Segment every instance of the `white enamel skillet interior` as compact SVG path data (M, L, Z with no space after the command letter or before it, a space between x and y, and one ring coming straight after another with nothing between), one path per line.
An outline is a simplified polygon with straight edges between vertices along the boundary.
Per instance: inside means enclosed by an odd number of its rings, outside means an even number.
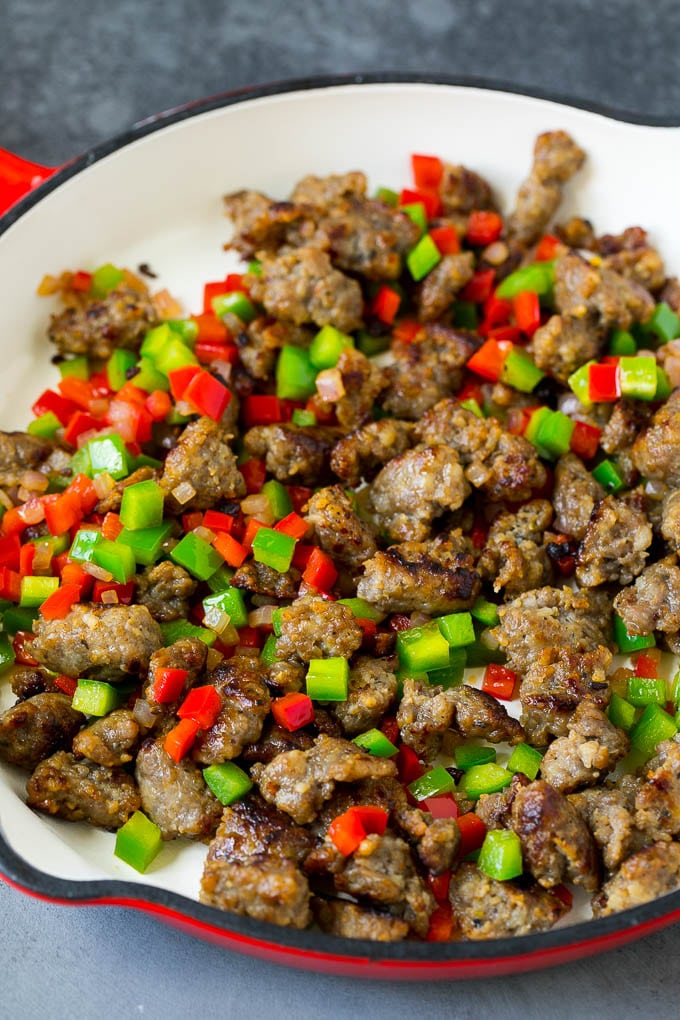
M300 176L364 169L371 188L410 186L410 153L435 154L478 171L492 183L502 208L507 209L530 166L533 143L539 132L560 128L569 131L588 154L586 166L566 190L559 217L577 214L591 218L598 232L617 232L634 223L646 227L671 271L680 271L680 235L675 212L680 141L678 128L638 124L552 101L472 85L394 81L307 83L287 91L285 86L218 98L141 125L128 136L73 162L0 221L0 303L3 325L0 335L0 428L25 428L34 396L58 379L44 331L52 305L34 293L43 274L69 268L90 269L106 261L134 268L145 262L159 275L153 286L166 287L192 312L200 311L203 283L238 267L237 260L221 248L231 229L222 212L222 194L250 187L284 199ZM408 944L386 948L288 932L200 906L196 900L205 847L181 841L168 845L143 877L113 857L113 835L82 825L63 823L35 815L22 803L26 778L18 769L0 768L0 871L25 889L64 900L136 900L139 907L162 905L228 944L287 947L287 961L309 966L308 950L327 944L350 969L359 958L399 961L400 968L431 966L433 976L457 976L477 967L499 970L498 957L533 967L588 951L630 938L680 915L680 893L618 917L523 939L449 946ZM11 691L0 689L0 706L11 704Z

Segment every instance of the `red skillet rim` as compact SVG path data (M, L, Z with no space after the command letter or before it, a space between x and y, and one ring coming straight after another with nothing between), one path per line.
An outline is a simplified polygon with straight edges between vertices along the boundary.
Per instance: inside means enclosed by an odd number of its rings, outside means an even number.
M441 943L407 942L385 943L343 939L320 933L280 927L221 911L162 888L118 880L78 881L57 878L35 868L18 855L0 834L0 876L23 892L61 904L127 906L159 916L162 920L251 955L258 955L275 962L377 978L465 978L545 967L624 945L680 920L680 890L618 914L542 933L476 942ZM287 93L360 84L426 84L472 88L509 93L569 106L628 123L667 128L680 127L680 119L645 116L566 97L546 90L525 88L501 81L464 76L387 73L302 78L235 90L175 108L147 119L69 162L0 217L0 236L24 214L57 187L102 158L159 129L203 113L250 100Z

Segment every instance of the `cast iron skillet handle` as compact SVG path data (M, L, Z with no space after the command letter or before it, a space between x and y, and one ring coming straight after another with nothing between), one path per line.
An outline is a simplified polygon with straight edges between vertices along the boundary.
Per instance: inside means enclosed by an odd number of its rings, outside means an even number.
M58 168L46 167L26 160L0 147L0 216L4 213L13 205L28 193L55 173Z

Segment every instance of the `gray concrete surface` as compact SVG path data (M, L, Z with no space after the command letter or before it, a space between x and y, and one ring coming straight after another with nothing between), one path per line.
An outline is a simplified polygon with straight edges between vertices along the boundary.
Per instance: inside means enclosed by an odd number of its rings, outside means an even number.
M551 0L403 1L263 0L182 3L171 0L0 0L0 145L47 164L56 164L159 110L234 87L313 74L380 71L482 75L650 116L680 117L680 6L676 0L574 0L568 5ZM18 1020L119 1018L232 1017L436 1018L617 1018L676 1017L680 958L680 927L673 928L615 952L539 973L458 984L373 984L283 969L219 950L134 913L111 908L68 908L34 901L0 883L0 1016Z

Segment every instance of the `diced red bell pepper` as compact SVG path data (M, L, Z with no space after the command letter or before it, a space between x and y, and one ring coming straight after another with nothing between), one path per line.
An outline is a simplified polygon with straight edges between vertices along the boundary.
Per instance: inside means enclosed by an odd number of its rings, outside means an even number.
M313 490L310 488L302 486L288 485L286 488L295 512L299 513L309 500L311 498Z
M202 522L203 526L211 531L232 533L234 522L234 518L228 514L209 509L202 516Z
M596 363L589 366L588 381L588 397L593 402L609 402L617 400L621 395L619 366L618 362Z
M32 567L36 552L36 547L33 543L28 543L20 548L20 553L19 572L22 577L30 576L33 572Z
M423 775L425 768L420 762L415 752L411 748L406 745L402 745L399 749L396 761L400 779L403 785L407 786L416 779Z
M398 722L394 716L388 716L384 717L380 728L382 733L395 745L399 739L400 733Z
M399 206L414 204L419 202L423 204L427 218L430 219L440 214L442 209L441 197L434 191L422 188L414 189L409 189L405 188L400 192L399 199Z
M330 556L315 546L301 578L309 585L327 592L331 590L338 578L338 573Z
M172 402L168 393L162 390L154 390L148 396L145 401L145 407L154 422L163 421L167 416L172 408Z
M540 240L537 246L534 257L535 261L549 261L556 257L556 253L561 244L560 240L556 236L549 234L544 234Z
M411 343L416 336L423 328L422 324L416 320L408 319L403 319L393 327L392 335L395 339L404 343Z
M538 294L528 291L522 291L514 297L512 302L515 320L516 324L523 333L530 337L532 336L541 323L541 312Z
M442 161L439 157L420 154L411 154L411 160L414 183L417 188L434 189L438 189L442 181L444 169Z
M82 599L86 598L92 588L94 579L90 574L88 574L80 564L75 562L67 562L63 567L61 571L61 588L71 585L77 586L79 590L79 598Z
M266 525L254 518L250 518L245 529L242 541L242 545L249 551L252 549L252 545L255 537L260 528L265 527ZM214 544L217 549L216 543L212 543Z
M511 301L499 297L492 293L484 304L484 322L488 328L492 328L498 325L503 325L508 323L513 310L513 306Z
M51 535L56 536L69 532L71 528L82 520L83 514L81 505L77 495L66 490L62 493L49 495L43 498L45 521Z
M106 370L90 374L89 381L92 393L94 399L107 396L113 392L110 386Z
M36 637L32 633L25 631L17 631L12 641L12 644L15 660L18 664L35 667L39 665L37 661L31 654L31 646Z
M77 688L78 683L77 679L64 675L55 676L53 683L60 691L70 697L73 697Z
M18 602L20 598L21 590L21 574L17 571L4 566L0 568L0 598Z
M504 340L497 340L492 338L485 341L467 362L467 368L484 378L494 382L500 378L504 363L513 346L511 342Z
M243 545L235 539L232 535L225 531L221 531L216 536L212 543L213 546L229 566L236 568L240 567L248 556L248 548Z
M101 419L97 419L85 411L77 410L70 418L65 428L63 436L64 441L68 444L75 447L79 436L86 432L101 429L105 423Z
M277 724L288 731L293 732L309 724L314 721L315 715L312 699L307 695L299 693L292 692L271 701L271 710Z
M560 883L560 884L551 888L551 892L559 899L570 909L573 903L573 894L564 884Z
M335 408L334 404L328 404L317 395L313 395L305 402L305 409L314 413L318 424L321 425L331 425L337 423Z
M191 719L186 718L180 720L178 724L166 734L164 745L166 751L175 762L179 763L194 743L199 727L197 723Z
M468 380L462 387L455 398L460 402L471 400L475 400L480 407L483 407L484 401L483 391L478 383Z
M148 442L152 435L152 421L151 416L144 406L146 393L141 403L134 402L120 398L120 390L118 396L109 403L108 418L111 424L126 443L141 443Z
M485 670L482 683L482 690L498 699L505 700L513 700L515 688L517 682L518 676L514 671L504 666L494 663L489 663Z
M430 917L428 931L425 937L425 942L447 942L451 940L453 929L453 910L452 905L448 902L442 902L433 912Z
M448 902L448 898L451 873L448 868L441 874L435 875L431 872L427 872L427 884L435 899L439 903L443 903Z
M474 303L480 303L485 302L492 292L495 276L495 270L490 269L486 270L478 270L474 273L472 278L459 293L458 298L464 301L470 301Z
M438 227L434 227L428 231L430 235L441 255L458 254L461 249L460 240L456 230L451 224Z
M83 292L87 292L90 290L92 283L92 274L78 269L73 275L70 282L70 288L75 291Z
M116 397L121 400L127 403L134 404L140 407L144 406L148 395L147 391L135 385L133 381L129 380L117 391Z
M354 852L366 836L366 832L359 816L350 809L332 820L328 828L328 836L340 852L346 856Z
M238 359L238 349L235 344L211 340L200 340L195 343L194 349L194 353L201 364L210 364L216 361L226 362L233 365Z
M376 621L368 618L359 618L355 618L355 623L361 628L363 635L363 643L366 647L370 646L377 632L377 625Z
M193 378L199 374L202 370L198 365L186 365L168 372L168 378L170 385L171 394L175 400L182 400L187 387Z
M448 793L443 795L427 798L422 802L425 810L432 814L433 818L457 818L459 813L457 804L453 797Z
M182 524L184 532L188 533L196 528L203 526L204 522L204 514L198 510L189 512L182 515Z
M254 494L260 492L266 480L266 466L264 461L256 458L252 458L239 465L239 469L244 479L248 494Z
M499 238L503 229L503 221L501 216L496 212L485 210L473 210L469 216L466 231L466 238L471 245L482 247L487 246Z
M97 493L92 480L88 476L83 473L78 473L64 491L78 498L83 517L87 515L92 511L99 500Z
M9 535L0 537L0 567L6 567L13 570L18 571L19 567L20 553L21 544L18 533L14 533Z
M576 421L570 440L570 449L584 460L592 459L597 453L602 430L597 427L585 422L580 421Z
M66 376L59 381L58 386L60 392L66 399L70 400L83 410L88 411L93 400L96 396L90 381L77 378L76 376Z
M389 812L383 808L376 805L358 805L347 809L357 814L366 833L373 834L383 835L386 829L389 818Z
M482 847L486 833L486 825L478 815L473 812L470 812L458 817L457 823L461 836L461 842L458 853L458 858L463 858Z
M498 342L507 342L513 344L522 342L522 335L518 326L510 324L506 324L490 328L487 332L487 337Z
M43 619L48 620L52 620L61 619L68 615L74 604L80 601L81 593L81 589L78 584L70 583L62 583L60 587L49 595L41 605L39 611Z
M43 392L33 404L31 409L33 414L37 417L51 411L57 418L62 426L66 426L72 416L78 409L77 405L71 400L66 398L60 394L48 389Z
M238 644L243 647L260 648L262 644L261 634L258 628L245 625L238 629Z
M179 708L177 714L180 719L190 719L196 722L201 729L211 729L222 709L222 699L214 685L209 684L192 688Z
M386 285L382 285L379 289L372 302L370 308L371 312L382 322L389 325L393 323L399 309L401 301L401 296L392 288Z
M309 562L310 559L313 552L316 547L309 544L298 542L295 547L293 555L292 564L295 567L300 570L304 570Z
M203 313L212 313L213 309L212 304L212 299L227 292L225 281L219 281L215 282L205 282L203 292Z
M230 390L219 380L209 372L201 369L189 382L184 391L182 399L189 403L196 412L206 416L215 421L219 421L230 402L232 395Z
M123 529L119 514L112 512L107 512L104 517L101 527L103 537L111 541L115 541Z
M207 342L216 342L227 343L229 339L229 333L224 323L211 311L198 315L192 316L193 321L197 324L198 328L196 343Z
M635 662L635 674L637 677L650 678L657 678L658 674L658 660L651 655L643 653L639 654Z
M126 583L122 583L110 581L95 580L93 586L91 598L93 602L102 602L106 601L102 597L105 592L115 591L119 605L130 605L134 597L135 584L132 580Z
M309 525L300 515L293 511L274 525L275 530L294 538L298 540L304 537L309 529Z
M188 673L187 669L172 667L157 667L154 671L154 677L151 692L153 699L160 704L165 704L173 702L179 699L183 692Z
M281 422L283 419L281 403L279 397L268 395L248 395L243 399L242 410L244 422L247 428Z

